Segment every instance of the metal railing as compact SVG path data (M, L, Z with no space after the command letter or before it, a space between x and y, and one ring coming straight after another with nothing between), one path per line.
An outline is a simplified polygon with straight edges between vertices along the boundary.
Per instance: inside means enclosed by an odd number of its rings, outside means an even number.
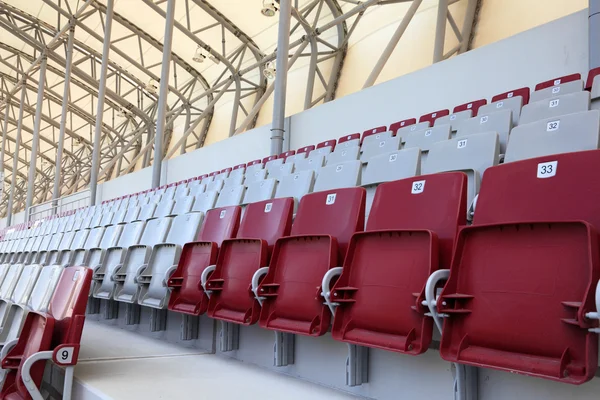
M89 206L91 202L90 190L89 189L59 198L54 205L52 200L42 203L34 205L27 209L25 221L33 221L56 214L77 209L83 207Z

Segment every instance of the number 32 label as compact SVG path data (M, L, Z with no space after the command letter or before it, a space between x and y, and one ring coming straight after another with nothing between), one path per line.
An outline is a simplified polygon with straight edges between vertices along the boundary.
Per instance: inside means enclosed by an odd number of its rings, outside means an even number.
M423 192L424 190L425 180L420 180L422 181L417 181L413 182L411 193L414 194L419 194Z
M556 175L557 165L557 161L550 161L552 162L540 163L538 165L537 174L537 178L547 178L552 177Z

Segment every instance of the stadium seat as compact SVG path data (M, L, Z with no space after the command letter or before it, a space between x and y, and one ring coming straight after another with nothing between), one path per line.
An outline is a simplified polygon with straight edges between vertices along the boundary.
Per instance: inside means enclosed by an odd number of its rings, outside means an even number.
M102 262L106 249L117 245L124 227L124 225L113 225L105 228L101 227L92 229L84 246L82 249L75 249L72 261L72 265L87 265L93 268L100 264Z
M114 278L114 274L122 266L125 253L129 247L139 243L146 224L144 221L138 221L125 225L116 245L101 250L101 260L96 264L89 263L94 271L93 296L97 298L109 299L113 298L115 285ZM152 220L148 224L154 225L160 220Z
M590 93L586 91L562 95L529 103L522 108L520 120L520 124L538 121L544 119L589 110L590 106Z
M356 134L352 134L341 137L338 140L338 144L335 149L344 149L357 146L356 147L360 146L360 134L358 133L354 133Z
M392 123L387 130L391 132L393 136L396 136L399 130L405 127L416 124L416 122L417 122L415 118L412 118L408 119Z
M383 138L379 140L373 140L363 143L361 149L362 153L359 159L364 163L368 163L369 159L375 156L382 154L388 153L394 151L399 150L401 143L401 138L402 137L398 136L393 137Z
M485 170L490 167L499 163L499 143L498 134L494 132L487 132L476 134L462 138L456 138L435 143L431 148L425 164L422 170L423 174L431 174L440 172L459 171L465 172L468 177L468 204L470 205L479 191L480 182Z
M531 94L530 101L535 102L547 99L561 95L579 92L583 90L583 82L581 79L581 75L577 73L559 78L554 79L543 82L536 85L535 90Z
M258 181L263 180L267 178L267 171L268 170L260 168L262 169L256 169L253 171L248 171L245 175L245 184L248 185L249 183Z
M329 165L320 169L319 174L316 178L313 191L317 192L327 190L351 187L360 185L361 177L361 172L362 166L360 160L355 160L333 165Z
M294 170L294 163L284 164L282 158L274 161L267 163L266 169L268 173L267 178L274 178L280 180L286 175L291 174Z
M300 202L299 208L291 230L291 236L280 238L275 244L269 269L256 292L263 303L259 320L261 327L282 332L295 333L305 335L320 336L326 333L330 327L331 313L323 303L320 286L323 276L329 269L342 265L351 236L355 233L364 229L365 199L365 189L358 187L332 190L305 195Z
M494 132L498 133L500 144L500 153L503 154L506 152L506 148L509 138L509 134L512 128L512 110L503 110L487 114L480 111L478 116L460 121L457 125L457 132L456 137L465 137L476 133L489 132Z
M16 282L11 294L7 297L3 296L0 302L0 337L4 330L8 331L10 326L7 322L13 318L10 314L13 309L13 305L19 304L24 306L28 301L34 286L40 273L42 266L37 264L22 266L21 273Z
M597 229L600 223L596 200L600 194L600 179L596 172L600 166L600 150L553 155L506 164L488 169L483 181L473 225L462 229L459 233L448 280L437 301L438 311L446 315L439 352L445 360L479 367L496 369L580 385L594 376L598 367L598 335L589 329L598 328L598 322L586 317L588 311L594 311L594 291L600 275ZM524 306L542 318L534 318L530 312L522 312ZM429 287L437 283L430 279Z
M327 155L327 159L326 164L328 165L332 165L348 161L353 161L359 159L360 149L358 146L354 146L345 148L338 146L335 151Z
M434 143L450 139L451 133L451 127L447 123L442 125L437 125L433 127L415 131L410 133L407 137L404 138L404 149L413 148L419 148L421 152L421 163L424 164L428 155L430 149Z
M450 113L448 109L443 109L445 110L439 110L428 114L422 115L419 119L419 123L428 122L429 122L429 126L435 125L434 124L436 119L449 115Z
M452 114L439 118L435 120L434 126L445 125L449 125L452 132L455 132L459 123L464 120L471 118L473 116L473 112L470 108L462 111L454 112Z
M330 153L334 151L337 143L335 139L331 139L317 144L316 149L310 151L310 155L322 155L326 156Z
M597 149L600 144L600 111L596 110L582 112L555 117L526 124L522 124L512 130L511 136L505 157L505 162L509 162L547 155Z
M206 294L209 296L208 315L212 318L245 325L255 324L258 320L260 313L260 305L252 292L247 289L251 286L254 273L258 270L269 265L272 250L276 240L283 236L288 236L291 230L294 201L290 198L282 198L249 204L242 220L235 239L224 240L219 251L218 258L213 271L204 285Z
M200 285L201 275L205 268L217 261L218 250L223 240L235 237L238 230L241 211L239 205L220 209L214 209L207 212L196 242L191 242L184 245L177 267L167 282L167 286L172 290L168 303L169 310L191 315L199 315L206 312L208 305L208 299Z
M590 109L600 109L600 68L595 68L590 70L588 75L586 84L585 88L590 91L591 95L591 102Z
M278 182L274 179L268 179L260 181L253 182L248 185L241 204L246 204L265 200L273 198L275 194L275 190Z
M295 199L296 208L303 196L313 191L315 182L315 178L314 171L301 171L284 177L279 183L275 194L275 198L280 198L291 197Z
M500 111L509 110L512 112L512 125L516 127L519 123L523 101L522 95L513 97L496 101L481 107L479 111L481 115L485 115Z
M521 87L523 88L516 89L496 95L492 97L492 103L499 102L497 101L518 97L522 97L522 105L528 104L530 99L530 91L529 87Z
M196 196L193 204L192 211L197 212L201 212L205 213L209 210L215 207L215 204L217 200L218 194L216 191L207 191Z
M102 285L98 292L94 293L94 297L100 298L111 299L122 302L131 303L135 303L138 301L139 287L137 279L141 272L146 268L150 256L155 245L164 243L171 226L173 218L167 217L148 221L138 244L134 244L128 247L124 253L121 265L115 269L111 281L104 280Z
M231 175L226 179L225 180L223 186L225 188L229 187L234 186L242 185L244 181L244 175L242 174L237 173L233 175Z
M70 267L64 269L46 313L29 313L27 317L20 337L2 349L2 368L8 370L0 397L6 399L17 399L42 398L40 390L46 360L51 359L55 364L65 367L70 368L77 363L81 337L85 318L85 312L92 275L92 271L84 267ZM71 387L73 375L71 371L65 379L65 386ZM23 383L23 376L29 376L32 382ZM5 352L6 347L11 348Z
M140 213L139 214L138 219L144 221L144 220L148 220L154 218L157 206L157 203L151 202L141 207ZM99 226L104 226L102 225L96 225Z
M145 306L161 309L167 308L168 298L167 281L177 267L180 257L182 248L186 243L196 241L203 217L203 213L190 213L188 214L180 215L174 218L164 243L158 243L153 246L146 268L141 271L136 278L139 285L139 304Z
M91 230L85 229L76 232L72 231L65 234L57 252L53 254L51 253L48 261L48 265L53 265L57 263L65 267L69 265L71 258L73 254L72 249L76 249L83 248ZM71 239L67 239L70 235Z
M465 173L454 173L427 175L380 184L377 189L372 210L367 222L366 231L355 233L352 237L340 276L332 289L325 286L322 290L328 294L325 301L338 303L332 328L332 337L337 340L359 345L415 355L423 353L428 349L432 338L432 320L424 314L429 311L421 304L425 297L425 283L432 272L440 268L449 268L458 227L466 225L466 197L467 181Z
M179 197L175 202L175 204L172 210L171 215L178 215L187 213L191 212L195 199L194 197L190 196L185 196L183 197Z
M206 191L211 191L220 192L222 189L224 185L224 181L222 180L215 180L212 182L208 183L206 187Z
M246 190L246 186L242 185L238 185L225 188L220 192L219 196L215 205L216 208L220 208L228 206L238 205L241 204L243 198Z
M307 170L311 170L315 171L315 175L319 175L318 174L319 169L323 167L325 163L325 155L311 153L307 158L300 160L295 163L295 168L294 168L296 172Z
M412 125L401 128L396 132L396 136L398 136L402 138L402 142L409 135L413 132L424 130L430 127L431 125L432 124L428 121L423 121L425 122L421 122L413 124Z

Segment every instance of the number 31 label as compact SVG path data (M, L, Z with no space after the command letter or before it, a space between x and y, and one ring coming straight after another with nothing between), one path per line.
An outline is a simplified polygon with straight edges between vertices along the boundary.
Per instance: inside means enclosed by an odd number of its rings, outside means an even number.
M540 163L538 165L537 174L537 178L547 178L552 177L556 175L557 165L557 161L550 161L552 162Z

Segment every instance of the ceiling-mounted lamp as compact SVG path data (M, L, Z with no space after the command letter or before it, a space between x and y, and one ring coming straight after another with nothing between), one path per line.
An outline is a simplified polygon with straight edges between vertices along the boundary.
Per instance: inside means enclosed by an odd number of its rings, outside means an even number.
M220 62L219 58L216 57L216 56L209 52L208 58L214 63L218 65Z
M261 10L262 15L263 15L267 17L272 17L276 15L276 13L279 9L279 5L277 1L269 0L263 0L263 7Z
M145 86L147 91L151 94L156 94L158 90L158 86L156 81L155 80L151 78L147 84Z
M265 76L268 80L272 80L275 79L276 75L276 71L275 64L272 62L267 62L263 71L263 72Z
M192 60L198 63L203 63L206 58L206 56L202 50L203 49L199 46L198 46L194 56Z

